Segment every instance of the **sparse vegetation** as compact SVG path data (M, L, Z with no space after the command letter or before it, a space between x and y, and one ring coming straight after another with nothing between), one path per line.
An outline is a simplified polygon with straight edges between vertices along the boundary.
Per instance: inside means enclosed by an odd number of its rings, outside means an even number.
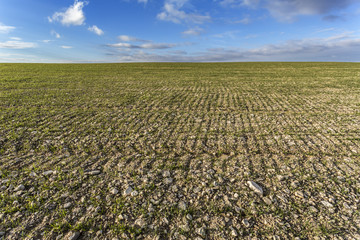
M359 209L360 179L360 65L356 63L138 63L134 64L0 64L0 239L114 239L241 239L251 237L281 239L317 239L332 237L336 239L359 239L360 226ZM264 190L263 195L257 194L246 184L252 180Z

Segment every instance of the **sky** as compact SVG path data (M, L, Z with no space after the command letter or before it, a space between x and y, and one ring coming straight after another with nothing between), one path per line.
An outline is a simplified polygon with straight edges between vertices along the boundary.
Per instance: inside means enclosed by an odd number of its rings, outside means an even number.
M110 62L226 62L249 61L333 61L360 62L360 0L85 0L0 0L0 62L43 62L47 63Z

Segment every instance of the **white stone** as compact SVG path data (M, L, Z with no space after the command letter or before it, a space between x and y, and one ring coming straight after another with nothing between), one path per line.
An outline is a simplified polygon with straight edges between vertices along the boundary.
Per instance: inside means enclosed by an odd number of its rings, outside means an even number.
M258 194L262 196L263 194L263 189L256 183L252 181L247 181L247 183L250 189L251 189Z
M43 175L46 176L53 174L53 172L54 171L51 170L43 172Z
M17 186L14 190L15 192L20 191L25 189L25 186L24 185L21 185Z
M133 190L130 186L124 191L124 195L130 195Z
M321 202L325 207L329 208L333 208L333 205L327 201L321 201Z
M112 188L110 191L110 193L114 194L114 195L118 193L119 192L116 188Z
M178 207L182 210L186 210L187 208L187 206L185 202L184 201L180 201L178 205Z

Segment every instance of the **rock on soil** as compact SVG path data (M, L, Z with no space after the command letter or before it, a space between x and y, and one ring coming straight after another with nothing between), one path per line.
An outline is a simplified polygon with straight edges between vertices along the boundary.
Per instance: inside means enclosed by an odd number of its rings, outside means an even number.
M250 189L251 189L258 194L262 196L263 196L263 189L256 183L252 181L247 181L247 183Z

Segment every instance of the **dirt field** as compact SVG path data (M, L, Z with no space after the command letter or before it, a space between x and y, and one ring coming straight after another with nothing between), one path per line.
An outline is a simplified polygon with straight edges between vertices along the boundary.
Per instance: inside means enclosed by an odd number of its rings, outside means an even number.
M360 63L148 63L141 64L0 64L0 239L254 239L360 239Z

